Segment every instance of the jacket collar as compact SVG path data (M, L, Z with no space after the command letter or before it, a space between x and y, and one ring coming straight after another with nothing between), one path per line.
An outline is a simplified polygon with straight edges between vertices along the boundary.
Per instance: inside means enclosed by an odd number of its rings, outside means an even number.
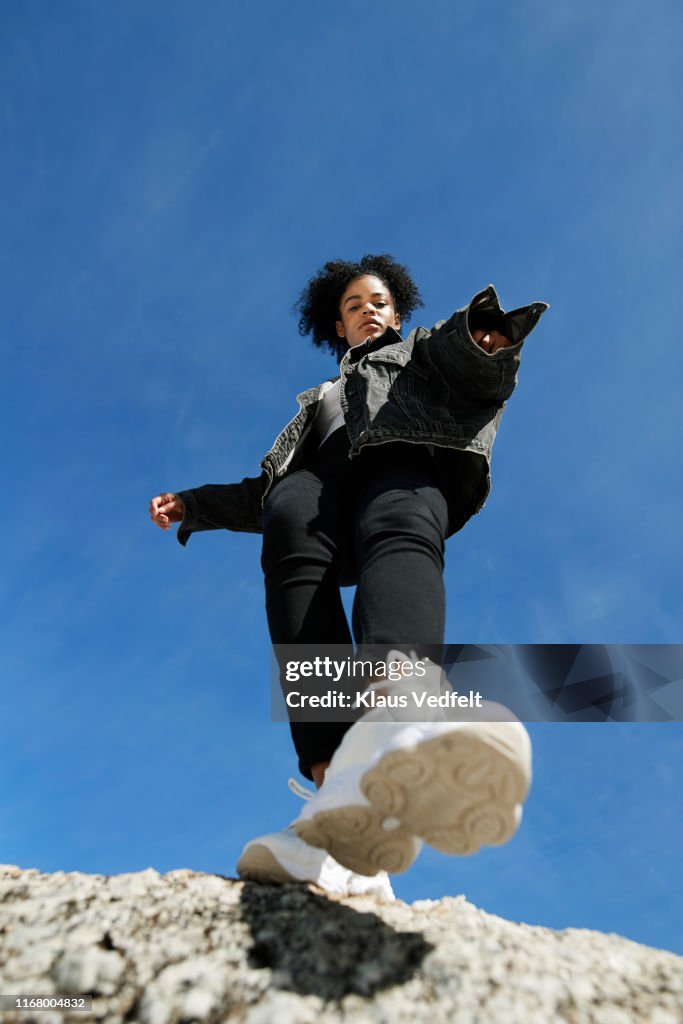
M368 353L382 348L387 345L392 344L402 343L403 339L399 332L389 325L382 335L374 339L369 339L358 346L353 346L345 356L348 356L348 363L356 363L362 356Z

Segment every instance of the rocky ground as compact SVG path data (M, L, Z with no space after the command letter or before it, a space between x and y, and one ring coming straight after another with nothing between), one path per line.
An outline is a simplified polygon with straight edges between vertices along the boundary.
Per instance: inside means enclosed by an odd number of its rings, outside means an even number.
M681 1024L683 1020L683 958L615 936L581 930L558 931L509 922L481 911L461 897L386 905L366 896L335 900L307 886L262 886L180 869L160 876L155 870L112 876L41 872L0 866L0 993L7 995L92 995L92 1013L49 1010L4 1011L2 1020L56 1024L66 1021L156 1024L233 1021L251 1024L330 1024L337 1021L433 1024L636 1024Z

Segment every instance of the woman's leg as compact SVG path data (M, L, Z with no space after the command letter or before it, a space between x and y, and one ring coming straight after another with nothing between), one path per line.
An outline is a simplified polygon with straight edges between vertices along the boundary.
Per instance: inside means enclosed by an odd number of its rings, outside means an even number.
M300 470L285 478L271 491L264 505L262 562L266 593L266 608L271 639L276 644L320 643L323 639L330 643L351 643L351 638L339 590L339 565L345 527L337 495L311 470Z
M332 473L323 475L319 468L321 464L333 470L335 446L327 450L327 460L317 460L313 467L292 473L274 487L264 504L262 565L265 579L267 617L272 642L276 645L305 644L308 648L302 653L307 659L312 654L310 645L318 646L323 657L326 644L345 645L352 654L352 640L339 589L340 568L347 557L350 540L348 517L344 511L344 497ZM328 762L351 723L292 722L290 726L302 774L309 779L314 779L313 767Z
M369 713L342 741L320 793L307 804L294 825L297 835L311 845L324 847L336 861L360 874L407 870L424 840L445 853L463 854L508 840L515 832L530 780L529 739L520 722L453 720L446 716L417 725L380 711ZM443 642L445 610L443 575L444 540L449 531L449 504L434 475L429 449L399 444L378 446L369 462L359 462L359 487L354 517L358 580L353 626L363 659L385 661L392 648L433 658L432 645ZM381 685L390 695L391 681Z
M383 661L390 649L413 650L419 655L428 653L425 648L443 643L445 623L445 593L443 579L445 538L448 531L448 504L437 483L430 455L425 447L404 443L391 443L370 450L359 466L354 542L358 569L358 582L353 614L354 635L365 657Z

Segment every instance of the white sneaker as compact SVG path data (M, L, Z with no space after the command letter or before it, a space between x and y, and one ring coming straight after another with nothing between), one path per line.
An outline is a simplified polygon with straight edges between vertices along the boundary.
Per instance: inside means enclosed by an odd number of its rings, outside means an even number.
M521 821L521 805L528 793L531 777L531 745L525 727L506 709L485 702L483 707L467 714L468 720L451 721L443 720L413 722L392 720L390 714L374 711L364 716L346 733L327 770L324 784L292 825L296 833L310 845L325 849L340 863L366 876L384 870L394 873L406 870L418 855L423 841L444 853L466 855L485 845L499 845L511 839Z
M341 896L358 895L371 895L384 901L393 901L395 897L388 876L383 872L370 877L356 873L340 864L324 850L309 845L297 835L292 824L282 832L263 835L246 844L237 864L238 876L244 880L266 883L286 884L296 882L311 882L328 893ZM291 779L289 788L306 799L311 799L313 794Z

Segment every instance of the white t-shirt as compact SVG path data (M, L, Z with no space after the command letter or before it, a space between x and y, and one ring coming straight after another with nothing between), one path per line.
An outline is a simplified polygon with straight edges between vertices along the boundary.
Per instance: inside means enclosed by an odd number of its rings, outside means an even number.
M333 432L345 424L344 416L340 401L340 381L338 380L327 389L322 398L316 425L318 433L319 448Z

